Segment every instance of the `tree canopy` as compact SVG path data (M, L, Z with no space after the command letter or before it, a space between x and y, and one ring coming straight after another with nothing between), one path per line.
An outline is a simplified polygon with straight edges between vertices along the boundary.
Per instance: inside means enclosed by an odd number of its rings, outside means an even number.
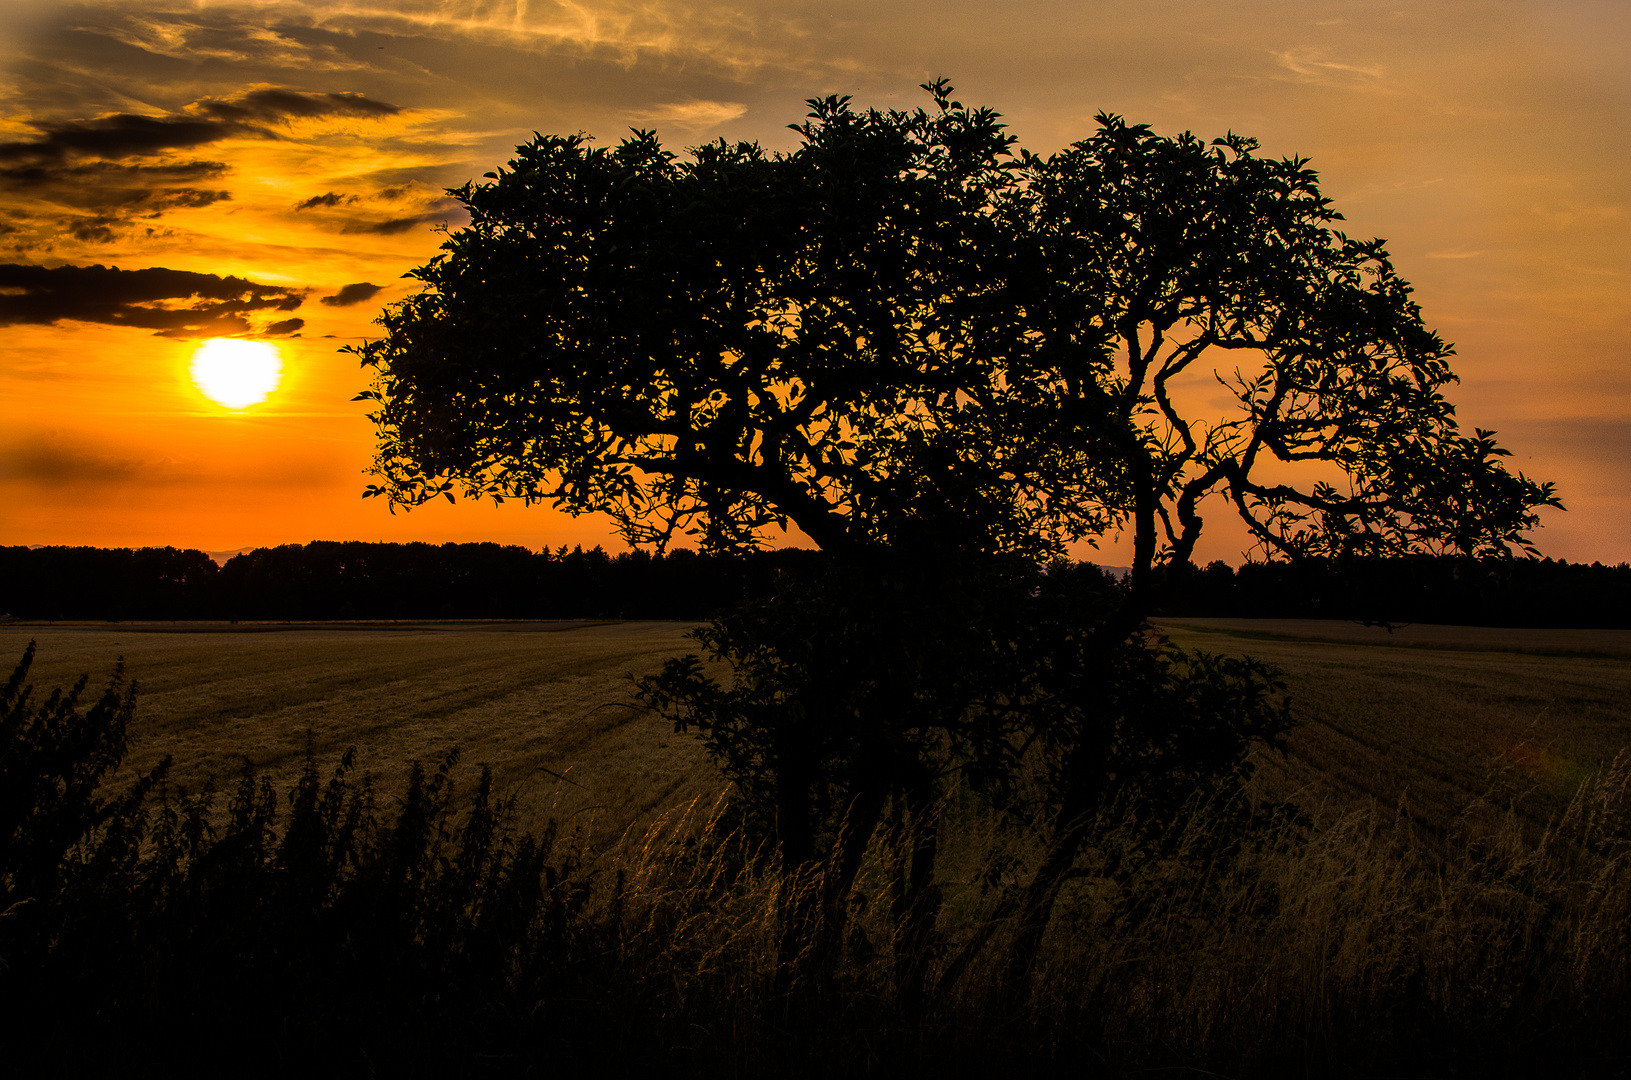
M629 542L662 545L686 531L714 550L752 547L791 522L826 550L930 539L962 549L1055 555L1070 541L1132 526L1138 571L1194 550L1205 496L1223 493L1265 551L1281 554L1503 553L1527 548L1539 505L1558 505L1552 487L1505 470L1491 432L1462 435L1446 397L1451 349L1428 328L1380 240L1351 240L1304 160L1258 157L1253 139L1165 137L1102 113L1094 135L1046 158L1018 149L993 110L964 108L944 81L928 85L932 108L858 112L844 96L813 100L793 151L718 141L676 156L646 130L603 148L580 136L535 136L507 166L455 191L472 220L447 236L441 256L413 272L423 291L383 313L384 336L356 350L377 375L370 391L380 441L369 492L407 507L456 492L609 513Z

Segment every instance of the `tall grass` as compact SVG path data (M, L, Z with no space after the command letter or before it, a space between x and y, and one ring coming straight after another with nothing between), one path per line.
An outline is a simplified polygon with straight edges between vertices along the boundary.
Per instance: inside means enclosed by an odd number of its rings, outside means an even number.
M26 880L15 859L0 867L0 1013L10 1059L27 1072L73 1074L98 1066L137 1075L193 1069L471 1075L548 1075L651 1067L679 1075L1133 1075L1155 1070L1235 1076L1622 1075L1631 1063L1619 1029L1631 1011L1631 759L1624 755L1584 781L1567 809L1538 834L1516 815L1469 815L1450 841L1421 839L1403 807L1315 808L1306 817L1246 815L1240 797L1196 797L1152 845L1146 826L1106 806L1059 902L1030 989L1015 995L1005 980L1011 890L1037 852L967 799L946 808L945 904L927 955L929 1000L906 1009L898 992L883 842L869 849L834 969L789 980L780 921L795 891L821 889L821 870L793 877L740 825L729 799L682 808L591 857L572 834L523 835L485 770L469 781L452 753L385 797L345 759L326 769L313 760L289 791L243 775L229 797L178 792L153 776L121 789L111 778L123 690L113 686L101 714L60 697L47 710L8 690L6 754L12 763L51 729L106 730L96 788L46 876L35 844Z

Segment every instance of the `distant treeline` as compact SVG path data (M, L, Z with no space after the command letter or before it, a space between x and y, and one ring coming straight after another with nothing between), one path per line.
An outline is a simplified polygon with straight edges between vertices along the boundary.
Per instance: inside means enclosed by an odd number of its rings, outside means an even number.
M1612 566L1545 560L1480 561L1423 555L1393 558L1247 563L1237 570L1217 561L1202 569L1189 564L1166 572L1157 609L1169 616L1336 619L1396 623L1425 623L1519 627L1631 628L1631 564Z
M0 547L0 612L27 619L127 620L230 619L254 620L639 618L700 620L749 596L769 594L777 575L816 553L790 549L734 558L675 551L661 557L634 550L612 556L599 547L535 551L492 543L434 544L418 543L315 542L258 549L235 556L220 567L202 551L176 548Z
M0 612L27 619L209 619L288 620L480 618L617 618L702 620L748 597L768 595L780 574L803 573L822 557L814 551L782 550L730 558L677 550L661 557L634 550L613 556L598 547L533 551L499 544L314 542L249 551L219 566L202 551L170 548L0 547ZM1387 559L1282 563L1186 565L1162 574L1155 610L1169 616L1309 618L1531 627L1631 627L1631 567L1546 560L1494 562L1417 556Z

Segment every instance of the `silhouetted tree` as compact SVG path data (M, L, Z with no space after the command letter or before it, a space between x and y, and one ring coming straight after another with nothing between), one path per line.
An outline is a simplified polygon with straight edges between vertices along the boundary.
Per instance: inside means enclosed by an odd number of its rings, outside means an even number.
M591 148L583 137L537 137L488 182L456 190L472 217L416 275L426 288L381 316L387 334L357 351L376 370L377 494L409 507L454 490L611 513L629 541L662 543L691 527L713 548L754 546L768 526L795 523L823 548L933 540L973 549L1057 553L1064 542L1132 523L1140 584L1164 547L1186 559L1201 531L1200 500L1222 490L1265 546L1282 553L1505 552L1526 545L1536 506L1557 504L1551 487L1508 473L1488 432L1463 437L1441 389L1452 380L1446 344L1428 329L1380 241L1349 240L1305 161L1260 159L1250 138L1166 138L1103 114L1095 136L1047 158L1019 152L991 109L965 110L943 81L932 85L935 111L853 112L846 98L815 99L797 150L769 154L755 144L707 144L682 161L642 130L614 148ZM1212 355L1226 356L1239 412L1205 426L1177 400L1181 377L1217 374ZM1327 471L1302 487L1257 476L1267 461L1325 464Z
M1188 133L1170 139L1102 113L1097 134L1047 158L1025 154L1000 206L1018 236L1026 267L1011 304L1022 312L1043 383L1095 399L1117 439L1080 443L1083 457L1103 453L1112 442L1123 469L1108 512L1134 526L1134 586L1141 591L1156 561L1187 561L1202 530L1201 499L1223 492L1268 555L1391 555L1417 551L1483 556L1533 550L1524 534L1537 525L1535 507L1559 505L1552 487L1506 471L1491 431L1463 437L1442 388L1452 381L1449 346L1424 325L1409 284L1396 274L1382 240L1357 241L1331 228L1341 220L1303 160L1257 158L1257 141L1233 133L1208 143ZM1209 387L1222 382L1239 407L1232 415L1212 417L1181 384L1198 376ZM1307 481L1289 481L1287 465L1299 466Z

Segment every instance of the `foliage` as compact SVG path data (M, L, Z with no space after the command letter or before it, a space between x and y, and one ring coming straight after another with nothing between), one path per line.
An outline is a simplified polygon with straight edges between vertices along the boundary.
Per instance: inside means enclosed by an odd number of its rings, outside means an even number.
M745 596L769 593L771 580L812 553L795 550L712 556L681 548L658 556L642 549L611 554L599 547L532 551L516 545L337 542L317 541L254 549L237 554L219 567L201 550L0 547L0 618L99 620L218 619L259 620L493 618L559 619L576 618L705 619Z
M1047 158L1019 151L991 109L964 109L943 80L928 86L934 110L855 112L844 97L814 100L797 149L771 154L755 144L709 144L680 159L643 130L613 148L592 148L583 137L537 137L506 167L455 192L472 217L416 275L425 290L382 315L386 335L356 351L373 368L379 446L370 493L410 506L456 490L610 513L629 541L663 543L688 528L713 547L754 546L767 526L795 523L824 549L934 541L967 550L1057 553L1062 543L1131 523L1140 584L1164 547L1180 561L1193 551L1207 494L1224 492L1266 549L1283 553L1383 554L1423 550L1485 555L1526 548L1538 505L1557 505L1552 488L1506 472L1489 432L1463 437L1441 389L1452 380L1448 347L1428 329L1380 241L1350 240L1303 160L1259 158L1250 138L1164 137L1104 114L1095 135ZM1238 412L1202 424L1180 383L1196 374L1231 386Z
M1 928L33 918L40 898L76 886L82 873L92 877L128 863L141 836L141 802L168 769L168 759L117 798L102 791L103 776L118 768L126 753L136 688L124 683L122 665L117 666L107 687L88 710L79 707L88 680L82 677L67 694L58 689L37 705L26 679L36 650L32 641L0 695L0 909L8 918Z
M1506 473L1490 431L1462 437L1443 389L1451 381L1450 348L1428 328L1381 240L1355 240L1332 228L1341 219L1304 160L1258 158L1256 141L1232 133L1209 143L1188 133L1171 138L1102 113L1096 134L1046 158L1022 153L1014 195L1000 210L1013 221L1028 271L1013 302L1024 307L1045 383L1095 399L1126 438L1116 512L1134 525L1134 575L1146 574L1161 548L1172 561L1187 560L1201 531L1200 501L1222 491L1266 551L1273 554L1385 555L1421 550L1479 556L1531 549L1524 534L1538 524L1534 507L1558 505L1551 486ZM1232 416L1208 417L1184 382L1197 376L1226 385L1239 407Z

